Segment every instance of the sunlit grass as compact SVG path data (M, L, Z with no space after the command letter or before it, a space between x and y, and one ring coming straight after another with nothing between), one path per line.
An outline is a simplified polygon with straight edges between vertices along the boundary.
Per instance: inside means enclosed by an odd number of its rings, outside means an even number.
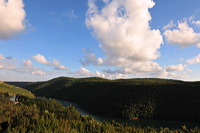
M22 88L16 87L12 85L9 85L5 83L0 81L0 93L7 93L11 96L13 96L17 94L29 97L30 98L34 98L34 96L31 92L26 90Z

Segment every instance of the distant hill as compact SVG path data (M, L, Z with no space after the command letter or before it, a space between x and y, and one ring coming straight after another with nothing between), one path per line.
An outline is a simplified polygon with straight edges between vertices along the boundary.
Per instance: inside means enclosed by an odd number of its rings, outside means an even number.
M33 82L22 82L18 81L20 82L5 82L5 83L15 86L23 88L25 85L32 83Z
M29 98L33 98L34 96L31 92L26 90L19 87L18 87L4 83L5 82L0 81L0 93L7 93L11 96L13 96L17 94L29 97Z
M81 107L86 110L92 113L99 114L107 116L125 117L130 119L141 118L167 119L176 120L183 120L200 121L200 82L186 82L177 80L159 79L147 79L125 79L111 80L93 77L94 78L78 78L60 77L44 82L37 82L29 84L24 87L25 89L29 90L38 96L42 96L75 102Z

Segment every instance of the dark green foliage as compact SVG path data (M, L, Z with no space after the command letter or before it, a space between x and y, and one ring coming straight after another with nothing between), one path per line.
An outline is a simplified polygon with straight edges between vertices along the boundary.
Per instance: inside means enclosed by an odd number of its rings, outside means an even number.
M200 82L186 82L177 80L157 79L125 79L111 80L99 78L76 78L60 77L44 82L38 82L29 84L24 87L31 91L38 96L43 96L51 98L54 98L77 103L80 107L92 113L108 116L122 117L126 117L130 118L134 117L160 119L193 121L200 122ZM149 104L148 100L143 99L151 99Z
M153 117L154 112L156 107L155 101L153 99L149 99L145 98L147 99L140 99L132 100L132 101L129 105L125 106L125 109L123 111L123 115L128 118L130 119L143 118L149 118Z
M6 95L2 94L0 96L0 132L11 133L24 133L28 132L39 133L49 133L53 132L58 133L175 133L173 132L182 133L196 133L200 132L200 128L188 129L184 126L180 129L176 129L162 128L157 129L152 127L144 127L144 128L132 126L124 125L115 122L107 123L109 122L102 123L95 120L88 116L82 115L78 112L76 110L73 106L64 107L54 99L47 100L44 98L30 99L27 97L21 96L19 100L21 102L15 105L10 103L9 99Z

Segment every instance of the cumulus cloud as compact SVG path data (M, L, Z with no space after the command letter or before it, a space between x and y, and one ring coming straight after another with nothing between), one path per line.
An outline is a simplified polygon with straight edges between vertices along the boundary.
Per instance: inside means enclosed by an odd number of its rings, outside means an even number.
M27 63L29 62L24 62L24 63L23 67L18 68L14 71L22 73L28 73L32 75L40 75L41 76L46 75L46 72L37 67L35 67L29 64L31 62Z
M130 77L126 74L116 73L109 73L105 72L105 71L101 73L101 72L98 71L92 72L87 69L83 67L81 67L80 70L77 71L73 74L77 77L98 77L110 79L126 79Z
M46 72L41 71L43 70L37 70L37 69L34 71L30 73L33 75L46 75Z
M176 26L176 23L175 25L172 19L169 24L165 25L163 28L163 30L166 30L172 28Z
M48 65L52 64L50 62L46 60L46 58L42 55L38 54L34 56L31 57L34 59L38 62L42 64Z
M200 53L199 55L190 59L186 61L188 64L193 64L200 63Z
M173 73L169 73L169 76L174 78L185 79L189 78L189 77L182 74Z
M43 70L38 67L34 66L33 65L32 61L28 59L27 60L23 60L22 63L18 62L18 60L10 56L9 57L5 57L2 55L1 54L0 65L0 70L6 72L13 72L11 73L15 72L19 73L23 75L22 73L26 73L32 75L36 75L43 76L49 74L47 75L52 74L57 74L56 72L52 72L46 71ZM62 70L66 70L68 69L60 64L59 65L59 61L54 59L53 62L49 62L53 64L51 65L58 69Z
M107 78L127 78L131 76L144 77L177 78L182 78L187 77L180 73L183 72L185 68L185 65L169 66L163 69L160 64L154 61L160 56L159 50L163 42L162 36L159 30L153 29L150 27L149 23L151 20L151 16L148 10L156 4L151 0L147 0L143 1L137 0L103 0L104 4L103 7L99 7L95 4L95 0L89 0L88 3L89 8L86 16L86 24L88 28L92 31L92 33L100 43L100 48L102 48L104 55L104 59L103 57L101 66L111 66L113 69L103 69L102 72ZM85 61L81 61L84 66L90 64L96 65L98 60L95 54L91 52L84 52L85 56ZM169 24L163 27L164 30L172 28L176 26L172 20ZM87 71L84 72L92 74Z
M178 22L178 29L170 30L166 30L164 33L164 37L165 35L166 40L172 44L176 44L183 48L186 47L193 45L198 45L196 46L200 47L200 33L196 33L193 28L188 25L187 18L186 20L182 22Z
M42 55L38 54L34 56L31 57L34 59L38 62L45 65L49 66L53 66L56 68L54 69L61 70L68 70L70 69L64 66L65 65L60 64L59 60L53 59L52 63L51 61L47 61L45 57Z
M29 60L23 60L24 66L32 66L32 62Z
M106 57L107 63L109 65L119 64L119 57L122 60L128 60L133 62L154 60L158 58L160 54L158 50L163 42L162 37L159 30L152 30L149 24L150 19L151 21L151 16L148 9L153 7L156 4L151 0L142 1L138 0L127 0L121 1L117 0L105 1L105 5L100 11L93 0L89 0L88 4L89 8L87 13L86 22L87 27L91 29L96 38L100 41L101 45Z
M186 73L184 74L180 72L184 72L186 65L178 64L180 65L174 65L168 66L164 68L162 68L159 64L155 62L150 61L148 62L143 62L131 64L134 66L120 67L119 67L113 70L109 69L105 69L104 68L103 73L107 76L105 73L112 75L121 74L125 76L126 75L133 75L139 77L153 78L151 77L159 78L187 78ZM186 72L190 72L188 71L186 70Z
M75 72L75 76L80 77L100 77L104 78L105 76L105 75L100 73L100 72L97 71L93 73L94 72L91 72L87 69L83 67L81 67L80 70L79 70Z
M165 67L165 70L168 72L181 71L183 71L185 69L186 65L178 64L180 65L172 65Z
M28 73L32 75L40 75L41 76L46 75L46 72L37 67L31 65L33 64L31 60L27 59L28 60L23 60L23 65L18 66L15 70L17 72L24 73Z
M186 69L186 72L192 72L192 70L190 69Z
M83 62L81 59L81 64L85 66L89 65L90 64L97 66L98 66L102 65L104 61L103 60L102 58L97 58L96 55L89 50L85 49L83 49L85 59Z
M141 76L145 76L145 77L149 76L149 77L155 74L156 73L161 73L163 70L158 63L149 61L148 62L144 62L134 63L134 64L126 62L127 63L129 63L125 65L127 66L118 67L118 68L113 70L109 69L104 69L103 72L111 74L128 74Z
M2 55L1 54L0 65L0 70L9 70L13 72L23 73L27 73L31 75L38 75L43 76L49 74L58 74L55 72L50 72L43 70L38 67L34 66L33 65L32 61L28 59L27 60L23 60L23 62L21 63L18 62L17 59L14 58L10 56L9 57L5 57ZM47 61L45 57L41 55L37 54L39 55L33 56L33 60L34 59L39 62L39 63L44 64L48 66L52 66L56 68L54 69L61 70L67 70L69 69L59 63L59 61L55 59L52 60L54 61Z
M26 14L24 8L23 0L0 0L0 28L0 39L2 40L6 40L16 36L19 33L25 29L25 18Z
M51 63L53 67L54 65L56 69L61 70L69 70L69 68L65 67L65 66L60 64L59 61L59 60L54 59L52 63Z
M196 21L192 21L192 24L194 24L198 26L199 28L200 26L200 20Z
M105 74L105 76L109 79L126 79L130 78L127 74L123 74L117 73L119 74Z

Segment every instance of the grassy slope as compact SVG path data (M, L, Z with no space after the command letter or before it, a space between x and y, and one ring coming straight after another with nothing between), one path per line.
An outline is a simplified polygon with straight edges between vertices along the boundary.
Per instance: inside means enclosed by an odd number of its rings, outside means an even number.
M132 79L122 80L124 79L116 80L110 80L98 78L87 78L79 79L63 77L57 78L49 81L43 82L38 82L27 85L25 88L31 91L38 96L42 96L55 98L63 100L68 100L74 102L78 104L83 108L93 113L108 115L117 116L121 117L125 106L130 104L133 100L141 99L150 98L155 100L156 104L156 109L153 118L158 119L166 119L187 120L191 120L200 121L200 82L185 82L176 80L156 79Z
M29 93L31 92L24 89L11 85L5 83L0 81L0 93L7 93L11 96L13 96L17 94L29 97L29 98L33 98L35 96L31 93Z

